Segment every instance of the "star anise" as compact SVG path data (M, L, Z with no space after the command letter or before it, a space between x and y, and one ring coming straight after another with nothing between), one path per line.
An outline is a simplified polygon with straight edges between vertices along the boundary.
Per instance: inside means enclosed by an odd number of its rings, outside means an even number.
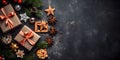
M51 16L50 18L49 16L48 23L51 25L55 25L56 21L56 17L55 16Z
M48 45L52 45L53 44L53 40L52 37L46 37L46 42L47 40Z
M49 35L50 34L52 36L54 36L57 32L56 28L52 26L53 27L50 27Z

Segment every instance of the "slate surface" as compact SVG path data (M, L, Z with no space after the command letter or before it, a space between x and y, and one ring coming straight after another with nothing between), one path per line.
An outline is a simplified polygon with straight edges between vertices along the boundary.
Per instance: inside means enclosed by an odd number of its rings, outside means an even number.
M52 47L48 49L48 52L49 56L47 60L113 60L120 59L120 46L119 48L120 38L120 1L118 0L51 0L51 6L55 7L56 9L55 14L57 18L57 22L58 21L56 26L58 30L58 34L54 37L55 43ZM48 6L48 0L43 0L44 5L43 9L47 8ZM33 26L28 23L25 25L27 25L33 29ZM46 16L43 16L44 19L46 19ZM45 35L44 35L42 36L47 36ZM16 30L18 30L17 28ZM17 33L16 31L15 33ZM14 33L13 35L15 35ZM42 35L41 33L40 35Z
M56 8L55 14L56 14L58 21L57 28L58 26L59 33L63 33L62 34L58 34L55 38L56 42L54 46L48 50L50 55L51 56L47 59L50 60L114 60L118 58L119 58L120 54L120 49L119 45L120 41L120 21L120 17L119 12L120 14L120 9L119 4L120 6L120 1L114 0L63 0L52 0L51 5ZM48 1L44 0L43 1L45 5L45 9L48 5ZM62 42L57 42L60 41Z

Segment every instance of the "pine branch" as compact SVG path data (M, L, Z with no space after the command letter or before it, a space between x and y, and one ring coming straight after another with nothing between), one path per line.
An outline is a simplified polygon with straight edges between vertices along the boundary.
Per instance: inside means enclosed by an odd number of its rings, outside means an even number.
M43 49L48 47L48 43L46 41L42 41L42 42L37 43L37 47L40 48L42 48Z
M23 60L34 60L35 54L32 52L28 54L29 55L24 56Z

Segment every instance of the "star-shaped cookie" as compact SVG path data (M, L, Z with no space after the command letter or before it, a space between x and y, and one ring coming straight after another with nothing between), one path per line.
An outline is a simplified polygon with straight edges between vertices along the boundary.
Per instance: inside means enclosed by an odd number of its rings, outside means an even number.
M23 50L18 50L16 53L17 57L23 58L24 52Z
M46 8L45 11L46 13L47 11L47 16L52 15L54 15L55 8L52 8L50 5L47 10Z

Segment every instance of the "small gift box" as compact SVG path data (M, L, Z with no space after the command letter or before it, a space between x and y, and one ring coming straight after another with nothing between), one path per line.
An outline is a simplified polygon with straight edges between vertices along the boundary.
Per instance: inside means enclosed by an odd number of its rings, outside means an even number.
M14 39L15 40L23 46L28 50L30 51L39 39L41 37L39 35L32 31L29 27L25 26L24 26Z
M14 10L10 4L8 4L8 5L0 9L0 27L4 33L20 25L21 23L19 19Z

